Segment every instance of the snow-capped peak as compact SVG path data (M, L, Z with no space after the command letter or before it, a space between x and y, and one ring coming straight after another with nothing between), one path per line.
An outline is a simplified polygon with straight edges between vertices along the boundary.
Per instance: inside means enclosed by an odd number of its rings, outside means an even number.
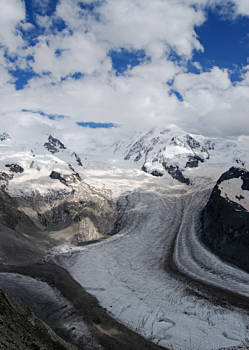
M193 168L204 170L207 166L216 164L224 165L224 169L236 164L245 165L248 158L246 148L241 149L239 145L233 140L226 140L219 138L210 138L199 135L187 133L177 127L172 126L164 129L152 129L148 132L142 135L136 136L128 141L127 143L123 142L115 145L115 150L122 155L124 159L136 164L144 171L156 176L162 176L168 173L172 177L183 183L190 184L190 179L194 171Z

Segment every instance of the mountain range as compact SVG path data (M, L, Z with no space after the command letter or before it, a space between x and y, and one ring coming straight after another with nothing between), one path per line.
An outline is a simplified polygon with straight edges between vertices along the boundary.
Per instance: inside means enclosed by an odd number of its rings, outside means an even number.
M24 297L17 289L19 271L37 271L37 264L53 270L50 263L65 269L80 286L99 300L100 304L112 319L113 329L105 328L106 317L98 320L87 315L86 323L95 339L93 348L133 349L123 338L129 331L124 328L122 337L118 337L117 320L132 330L131 339L136 339L138 333L147 339L146 347L151 350L157 344L159 348L183 349L184 344L194 337L192 347L197 350L199 341L202 349L246 349L248 337L246 306L238 306L230 294L238 294L238 300L249 297L246 290L249 268L249 182L249 139L245 136L230 139L204 136L186 132L173 125L163 128L155 128L145 132L136 132L103 147L96 147L90 153L85 142L76 144L48 125L41 127L34 125L35 134L25 128L5 128L0 131L0 250L1 274L13 274L13 268L17 274L12 276L13 286L0 278L0 287ZM60 335L76 346L90 347L89 341L77 335L62 322ZM174 299L164 293L167 289L172 292L179 289L179 296L185 300L182 306L176 307ZM225 313L222 302L217 301L223 292L230 306L229 312ZM230 337L231 321L237 320L239 328ZM223 279L219 263L227 272L227 285ZM31 282L24 281L25 286L36 295ZM43 321L48 323L48 316L43 316ZM136 316L136 305L140 312ZM203 324L197 327L201 319ZM38 310L38 317L43 313Z

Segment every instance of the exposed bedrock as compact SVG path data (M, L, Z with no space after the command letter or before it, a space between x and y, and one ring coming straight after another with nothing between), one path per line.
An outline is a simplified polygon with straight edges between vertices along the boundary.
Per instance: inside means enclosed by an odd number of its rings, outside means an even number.
M110 197L96 191L87 186L80 184L78 187L65 190L51 190L45 194L37 192L30 195L15 196L8 193L4 186L0 192L0 262L14 263L33 261L44 255L44 251L56 247L66 244L70 246L76 246L82 244L86 241L90 241L100 239L112 233L117 219L117 210L116 203Z
M222 259L248 272L249 272L249 214L248 210L249 206L249 172L244 169L232 167L220 177L212 192L208 202L202 213L202 229L201 238L208 248Z
M14 173L23 173L24 171L23 167L15 163L11 163L13 164L6 164L5 167L9 168L10 171Z

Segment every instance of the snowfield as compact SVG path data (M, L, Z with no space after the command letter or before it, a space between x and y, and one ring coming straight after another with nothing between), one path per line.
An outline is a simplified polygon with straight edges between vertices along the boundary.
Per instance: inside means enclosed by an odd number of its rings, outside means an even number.
M146 183L142 180L140 187L135 186L132 192L123 193L119 204L126 207L126 214L123 220L123 228L119 234L108 240L89 246L54 256L54 261L66 268L75 279L89 292L97 297L101 304L105 308L116 318L126 325L162 346L174 349L208 350L241 345L248 341L248 327L249 317L245 310L230 305L222 306L191 292L196 288L171 271L172 254L176 265L181 271L195 279L204 280L205 283L217 285L248 296L249 292L248 286L249 275L223 263L202 247L196 238L195 226L198 214L207 201L214 182L199 185L191 188L164 180L156 180ZM112 178L113 189L121 185ZM127 185L131 186L131 182L127 178Z
M241 178L235 178L237 179L232 179L224 181L219 186L220 192L221 190L221 196L238 204L248 211L249 211L249 192L242 189L243 182Z

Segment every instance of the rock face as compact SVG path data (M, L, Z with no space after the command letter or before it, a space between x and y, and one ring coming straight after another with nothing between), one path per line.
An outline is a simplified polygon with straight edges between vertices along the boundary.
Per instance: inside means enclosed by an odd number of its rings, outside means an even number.
M164 161L162 164L169 174L170 175L175 179L182 183L184 183L188 185L190 184L190 182L189 178L185 177L182 172L179 168L178 166L169 165L169 167L166 162L165 164Z
M44 145L44 147L48 149L47 150L53 154L58 152L63 149L67 149L66 148L62 142L58 139L50 135L48 139L48 143L47 141Z
M10 171L16 173L22 173L24 172L24 168L21 166L17 164L13 163L11 164L6 164L5 167L9 168Z
M5 172L0 172L0 181L8 182L9 180L10 182L11 178L12 180L14 175L12 174L8 174Z
M69 175L60 174L59 172L53 171L52 171L50 175L51 180L52 179L56 179L60 181L60 182L66 186L70 185L71 184L76 183L81 180L80 175L77 173L73 173ZM73 168L72 170L74 170Z
M0 349L17 350L75 350L77 348L67 343L57 336L50 328L37 318L35 316L30 310L14 297L9 295L0 289Z
M83 165L80 157L74 152L73 151L72 156L74 156L76 160L78 165L82 167L83 167Z
M112 232L117 218L116 202L114 201L104 193L97 192L89 186L79 182L73 187L68 186L61 190L53 189L44 193L34 192L29 195L20 194L16 195L8 193L8 188L3 186L0 190L0 263L7 263L18 264L41 259L48 250L62 246L68 247L81 245L83 242L103 238Z
M1 142L6 141L10 139L10 135L9 137L8 133L4 132L0 134L0 140Z
M200 157L196 155L194 156L188 156L188 160L185 166L187 168L194 168L199 166L199 162L203 163L204 162L203 158Z
M213 190L209 200L202 214L202 227L201 240L207 245L210 250L226 261L241 268L249 273L249 173L246 169L232 167L221 176Z

